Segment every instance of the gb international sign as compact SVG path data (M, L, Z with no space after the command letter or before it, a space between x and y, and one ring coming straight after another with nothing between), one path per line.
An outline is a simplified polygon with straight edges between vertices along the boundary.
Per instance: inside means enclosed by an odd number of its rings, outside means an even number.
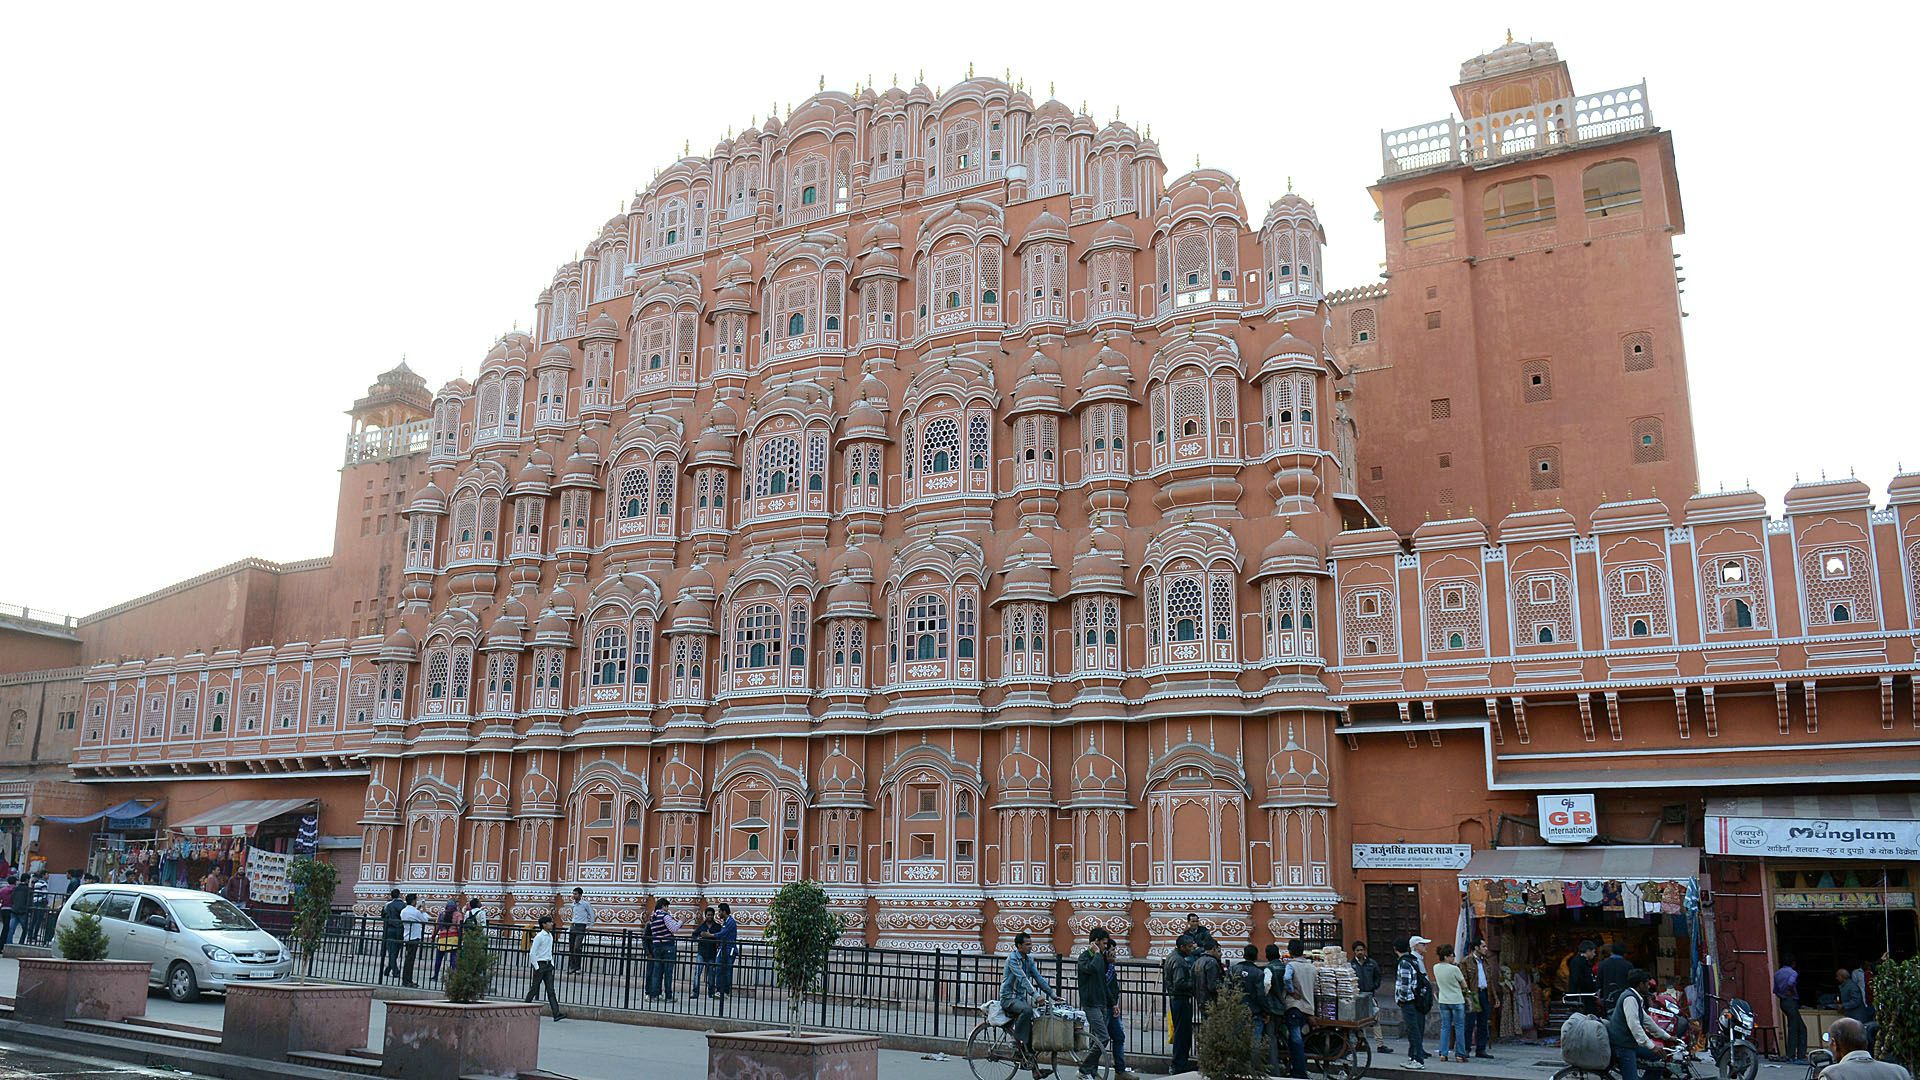
M1920 822L1905 820L1759 818L1709 815L1706 822L1706 852L1717 855L1906 860L1920 859Z
M1540 835L1545 842L1560 844L1585 843L1597 838L1597 819L1594 794L1574 794L1541 795L1537 797Z
M1405 843L1375 844L1354 843L1352 847L1352 865L1354 869L1437 869L1460 870L1466 866L1472 855L1472 846L1467 844L1409 844Z

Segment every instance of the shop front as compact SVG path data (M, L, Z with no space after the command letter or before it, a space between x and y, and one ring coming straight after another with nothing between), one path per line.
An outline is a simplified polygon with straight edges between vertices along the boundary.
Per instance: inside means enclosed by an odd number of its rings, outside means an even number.
M1729 987L1779 1023L1770 988L1773 973L1790 958L1799 974L1804 1018L1815 1046L1826 1023L1838 1015L1822 1007L1838 994L1838 972L1916 955L1916 885L1920 883L1920 794L1761 796L1709 799L1705 819L1707 862L1716 885L1715 944Z
M1698 878L1702 850L1692 847L1637 845L1515 846L1476 851L1459 876L1461 912L1456 948L1484 938L1500 963L1503 984L1497 1035L1531 1038L1557 1029L1572 1006L1564 1000L1569 960L1584 942L1618 945L1635 964L1655 974L1662 984L1690 982L1702 976L1705 953L1700 923L1701 896Z
M23 857L29 853L31 837L27 826L30 782L12 782L0 785L0 859L9 870L22 865Z

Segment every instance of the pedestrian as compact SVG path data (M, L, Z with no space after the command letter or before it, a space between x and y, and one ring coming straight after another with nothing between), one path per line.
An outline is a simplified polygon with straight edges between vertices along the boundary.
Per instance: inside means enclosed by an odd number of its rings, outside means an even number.
M1913 1080L1908 1070L1894 1063L1874 1060L1869 1044L1869 1037L1862 1022L1850 1017L1844 1017L1835 1021L1828 1030L1828 1038L1833 1052L1839 1059L1821 1072L1822 1080Z
M407 894L400 916L403 924L404 940L404 963L402 971L402 985L409 988L417 988L415 977L416 958L421 945L425 926L433 922L433 917L418 906L418 894Z
M1579 1003L1590 1013L1597 1016L1602 1015L1597 1000L1599 987L1595 966L1596 945L1590 940L1581 940L1574 954L1567 961L1566 997L1580 999Z
M729 903L723 902L718 905L718 913L720 917L720 928L716 934L719 950L719 982L714 991L715 996L723 999L730 995L735 961L738 951L738 927Z
M1465 985L1463 973L1454 960L1454 950L1451 944L1441 943L1437 948L1438 961L1433 970L1432 979L1435 989L1435 996L1440 1012L1441 1029L1439 1055L1442 1061L1466 1062L1466 1009L1464 991Z
M13 899L18 881L17 876L9 875L0 886L0 949L10 943L15 921L13 909Z
M1236 988L1243 998L1252 1020L1255 1050L1271 1058L1272 1033L1279 1019L1270 1012L1268 988L1273 973L1259 964L1260 952L1256 946L1249 944L1243 947L1242 959L1234 963L1227 973L1231 991Z
M1469 1034L1473 1055L1478 1058L1487 1059L1492 1057L1489 1050L1492 1026L1492 1009L1500 979L1499 962L1492 957L1489 943L1484 938L1475 941L1461 967L1466 983L1465 992L1468 1016Z
M707 906L704 911L702 921L690 932L696 944L698 963L694 970L692 995L696 1000L702 995L703 983L708 994L717 997L718 974L718 933L720 926L714 906Z
M1277 943L1269 943L1265 948L1266 972L1265 985L1267 1022L1263 1034L1269 1074L1278 1076L1291 1069L1291 1052L1286 1022L1287 992L1291 977L1283 948Z
M51 925L46 918L50 903L50 889L46 871L41 870L34 873L31 885L31 909L27 936L22 939L23 943L40 943L43 929L47 930L46 938L51 938Z
M459 945L459 929L455 923L462 913L457 896L448 898L438 915L433 946L434 950L433 981L440 980L444 963L452 957Z
M1408 1060L1401 1065L1404 1069L1422 1070L1427 1056L1423 1044L1427 1020L1433 1006L1433 991L1420 952L1431 940L1418 935L1396 939L1395 946L1397 955L1396 968L1395 1001L1402 1011L1403 1024L1408 1040Z
M468 903L462 923L463 927L473 927L484 932L489 922L486 911L479 898L471 898Z
M1315 982L1316 970L1312 964L1304 959L1304 941L1295 937L1286 944L1288 957L1285 972L1285 1019L1290 1058L1291 1077L1307 1077L1307 1059L1305 1045L1305 1033L1316 1013Z
M1034 1016L1037 1008L1048 1003L1053 991L1030 957L1031 941L1029 932L1021 931L1016 934L1004 968L999 1000L1001 1008L1010 1018L1010 1032L1015 1043L1016 1054L1037 1080L1052 1075L1052 1069L1040 1067L1031 1042Z
M667 1002L675 1001L672 989L672 971L675 955L675 940L680 930L679 923L671 916L669 899L663 897L657 899L645 933L645 942L649 958L646 979L646 995L651 1000L656 1000L663 996Z
M569 973L580 973L582 964L582 951L585 934L594 921L593 907L584 899L582 888L576 887L572 890L572 899L569 911Z
M1134 1080L1134 1075L1125 1068L1123 1034L1118 1012L1119 986L1113 958L1114 947L1111 934L1103 927L1095 926L1088 932L1089 946L1078 959L1076 968L1081 1008L1087 1013L1091 1049L1078 1068L1082 1077L1097 1077L1103 1053L1110 1053L1113 1060L1115 1080Z
M1643 969L1630 968L1624 985L1616 998L1608 1020L1609 1041L1621 1080L1639 1080L1641 1063L1658 1059L1657 1033L1648 1017L1643 995L1650 977Z
M1172 1073L1179 1073L1192 1070L1191 1054L1193 1035L1193 1002L1195 981L1193 956L1196 946L1193 937L1184 935L1177 940L1173 950L1162 963L1163 990L1169 1002L1169 1014L1172 1027Z
M1217 942L1210 929L1201 920L1197 913L1190 911L1186 917L1186 924L1181 936L1190 938L1194 941L1196 957L1217 947Z
M401 913L405 906L399 889L392 888L389 900L382 908L382 959L381 978L398 977L402 974L399 963L404 935L404 927Z
M551 932L552 916L544 914L537 919L537 929L528 948L528 959L531 971L531 981L524 1001L530 1003L536 1000L537 993L544 982L546 996L556 1022L565 1019L557 1001L553 936Z
M1217 999L1224 974L1217 943L1210 945L1202 944L1194 957L1194 1018L1196 1023L1203 1021L1208 1010Z
M1358 1006L1362 1014L1361 1019L1372 1017L1377 1012L1377 993L1382 981L1382 974L1378 962L1371 957L1365 941L1354 941L1352 948L1350 964L1355 974L1358 992ZM1383 1047L1384 1052L1392 1051Z
M1625 956L1625 946L1616 941L1601 947L1606 954L1595 971L1599 986L1599 998L1602 1008L1610 1013L1614 1001L1628 983L1629 975L1636 966Z
M1794 959L1790 954L1782 957L1781 963L1773 978L1773 988L1782 1016L1783 1040L1786 1059L1791 1062L1805 1061L1807 1049L1805 1027L1800 1016L1799 975L1794 965Z

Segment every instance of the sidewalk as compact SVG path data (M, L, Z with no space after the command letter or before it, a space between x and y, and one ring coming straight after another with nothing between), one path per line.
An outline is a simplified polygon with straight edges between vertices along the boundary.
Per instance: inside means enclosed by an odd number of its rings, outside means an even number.
M541 1021L539 1067L578 1080L632 1080L637 1062L646 1061L646 1080L706 1080L707 1054L704 1030L573 1019L557 1023L545 1015ZM1545 1080L1562 1066L1557 1048L1505 1044L1496 1048L1496 1060L1447 1065L1431 1059L1423 1072L1403 1070L1404 1042L1399 1042L1394 1055L1375 1054L1369 1076L1422 1076L1492 1080ZM913 1051L881 1050L879 1076L886 1080L972 1080L964 1060L950 1051L944 1061ZM214 995L189 1004L174 1003L157 990L148 999L147 1015L153 1019L219 1029L224 1021L224 999ZM385 1003L377 999L372 1004L367 1045L378 1050L383 1040ZM0 957L0 996L12 996L19 971L16 959Z

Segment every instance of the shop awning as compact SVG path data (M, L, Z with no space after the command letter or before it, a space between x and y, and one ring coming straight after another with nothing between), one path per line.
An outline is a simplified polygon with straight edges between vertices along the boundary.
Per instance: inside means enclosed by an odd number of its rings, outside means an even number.
M281 815L310 807L314 801L310 797L274 800L245 800L235 801L169 826L170 830L184 835L210 837L252 836L263 822Z
M147 816L152 811L164 805L164 800L145 802L137 800L129 800L120 804L90 814L77 816L63 816L43 815L41 821L70 825L86 824L105 819L131 819Z
M1716 855L1859 859L1910 861L1920 858L1920 794L1858 794L1854 795L1774 795L1709 800L1706 811L1707 852Z
M1619 881L1625 883L1652 881L1688 881L1697 877L1702 853L1699 848L1614 845L1587 847L1513 847L1475 851L1459 877L1462 882L1479 879L1510 880L1529 882L1580 880Z

